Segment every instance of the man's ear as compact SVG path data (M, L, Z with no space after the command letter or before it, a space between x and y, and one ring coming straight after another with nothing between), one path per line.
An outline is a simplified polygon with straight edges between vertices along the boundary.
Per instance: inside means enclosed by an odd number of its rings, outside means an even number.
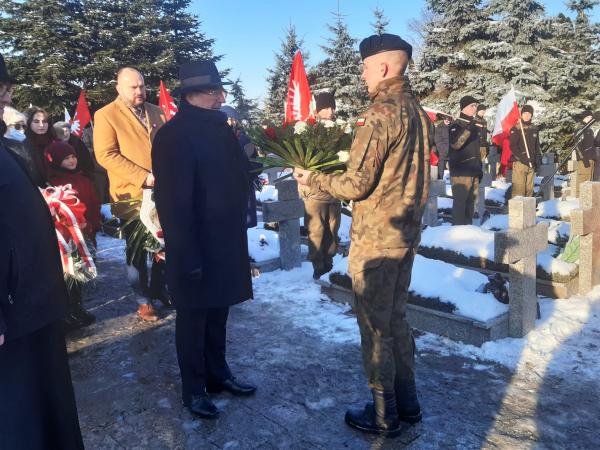
M389 72L389 66L386 62L382 62L380 65L380 72L382 76L382 78L385 78Z

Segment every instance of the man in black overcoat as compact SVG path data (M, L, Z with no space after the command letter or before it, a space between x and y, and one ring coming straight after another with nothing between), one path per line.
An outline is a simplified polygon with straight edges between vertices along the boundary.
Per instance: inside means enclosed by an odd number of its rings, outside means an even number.
M64 280L54 225L45 201L29 176L24 161L6 148L4 138L0 138L0 446L1 450L35 450L56 449L67 450L83 448L64 338L61 328L61 320L67 313L68 296ZM13 79L8 75L3 59L0 54L0 117L11 100ZM0 137L5 133L5 124L0 120Z
M180 69L180 87L173 92L181 97L179 112L157 132L152 149L153 172L155 176L154 198L165 239L167 282L177 310L176 327L176 347L181 374L183 403L194 414L203 418L215 418L220 413L206 394L227 391L235 395L252 395L256 388L235 380L226 361L226 324L230 306L253 298L246 228L247 201L249 186L245 160L225 114L219 110L225 99L224 85L213 62L199 61L184 64Z

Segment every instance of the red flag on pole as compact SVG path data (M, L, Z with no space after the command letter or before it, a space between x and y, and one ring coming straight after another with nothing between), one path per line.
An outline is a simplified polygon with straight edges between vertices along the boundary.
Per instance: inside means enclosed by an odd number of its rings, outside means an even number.
M167 121L171 119L178 111L178 109L172 97L164 84L162 80L160 82L159 107L163 110Z
M302 58L300 51L297 51L293 61L288 89L288 94L286 104L284 124L300 121L305 121L313 117L310 109L311 93Z
M91 119L91 115L89 110L85 92L84 90L81 90L76 109L75 114L71 122L71 133L79 137L83 136L83 129L90 123Z

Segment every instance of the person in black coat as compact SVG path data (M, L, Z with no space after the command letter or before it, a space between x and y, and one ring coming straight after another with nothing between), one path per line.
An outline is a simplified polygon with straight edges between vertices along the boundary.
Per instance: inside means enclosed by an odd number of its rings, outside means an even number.
M230 306L253 298L246 228L247 205L249 186L246 161L224 113L219 111L225 95L222 82L214 63L207 61L185 63L180 69L180 86L173 94L181 96L179 112L159 130L153 143L152 153L153 171L155 178L154 197L165 240L167 282L177 311L176 324L176 346L182 381L183 404L194 414L203 418L215 418L220 413L206 394L225 390L235 395L252 395L256 388L235 380L226 361L226 324Z
M46 203L27 172L25 162L17 155L7 149L4 138L0 138L0 284L0 448L8 450L82 449L83 445L60 320L66 315L68 299L53 221ZM12 79L8 75L3 59L0 55L0 118L3 108L10 103ZM4 123L0 121L0 136L4 134Z
M452 219L452 225L471 225L474 213L476 197L478 193L479 181L482 176L482 166L480 156L480 130L474 118L478 101L471 96L464 96L460 101L461 112L459 118L452 123L449 132L449 143L450 149L449 164L453 198Z
M583 183L589 181L593 181L596 162L596 153L594 133L591 128L587 128L584 132L577 146L577 182L579 186ZM585 125L593 120L593 113L590 111L585 111L581 114L583 125Z

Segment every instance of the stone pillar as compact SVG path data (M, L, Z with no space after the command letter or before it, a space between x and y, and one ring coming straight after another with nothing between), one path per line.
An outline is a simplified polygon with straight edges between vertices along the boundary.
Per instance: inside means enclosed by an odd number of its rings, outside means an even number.
M438 226L438 197L445 195L445 180L430 180L429 194L426 206L423 217L423 224L429 226Z
M577 160L573 157L567 164L567 168L570 173L569 182L569 190L570 196L579 198L579 188L577 168Z
M297 183L294 179L286 179L276 183L276 187L278 191L278 201L263 202L262 208L263 222L279 222L279 238L281 267L285 270L290 270L301 265L300 223L299 219L304 216L304 206L303 202L299 197Z
M439 173L438 171L439 169L437 165L431 165L430 168L430 179L433 180L437 180L438 178Z
M595 285L600 284L600 210L600 182L586 182L581 184L581 193L580 198L581 208L575 210L571 212L571 233L580 236L579 255L579 293L583 295L587 294Z
M542 164L539 170L539 175L543 177L542 184L544 187L542 191L543 200L546 201L554 199L554 173L556 169L555 159L555 155L552 153L546 153L542 159Z
M479 224L483 223L483 219L485 212L485 188L491 186L492 182L491 174L487 173L484 173L481 180L480 179L476 204L476 210L478 214L479 220Z
M495 262L509 264L509 337L523 337L534 328L537 312L536 277L536 254L547 247L547 223L536 224L536 205L535 198L529 197L520 197L509 201L509 230L495 233Z

